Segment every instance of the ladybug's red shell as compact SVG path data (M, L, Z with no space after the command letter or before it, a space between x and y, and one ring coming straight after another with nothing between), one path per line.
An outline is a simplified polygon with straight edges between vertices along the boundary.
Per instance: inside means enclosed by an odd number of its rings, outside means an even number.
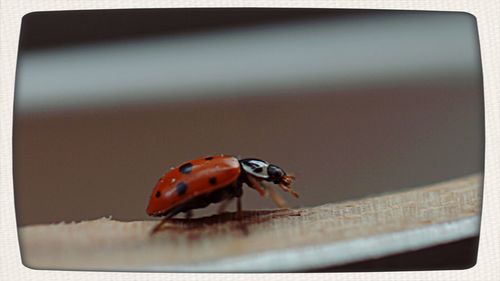
M237 158L230 156L212 156L193 160L178 166L166 173L158 182L152 192L147 209L148 215L161 215L199 195L211 193L216 190L230 185L236 181L240 175L240 165Z

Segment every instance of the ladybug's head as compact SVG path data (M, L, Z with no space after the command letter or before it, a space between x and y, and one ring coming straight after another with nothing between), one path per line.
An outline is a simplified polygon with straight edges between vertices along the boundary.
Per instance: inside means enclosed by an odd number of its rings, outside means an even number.
M270 164L269 166L268 164L267 170L268 178L265 180L272 182L276 184L278 184L284 181L284 180L287 176L284 170L276 165ZM287 185L291 184L291 182L288 182Z
M267 171L268 169L269 179L267 179L267 180L279 185L282 189L287 191L291 193L293 196L298 197L298 194L294 191L292 189L291 185L294 181L295 177L291 175L287 175L281 168L275 165L269 164Z
M244 159L240 161L241 166L246 173L251 176L259 180L271 182L277 184L285 190L290 191L295 197L299 196L291 189L291 185L295 177L291 175L287 175L283 169L276 165L270 164L265 161L258 159Z

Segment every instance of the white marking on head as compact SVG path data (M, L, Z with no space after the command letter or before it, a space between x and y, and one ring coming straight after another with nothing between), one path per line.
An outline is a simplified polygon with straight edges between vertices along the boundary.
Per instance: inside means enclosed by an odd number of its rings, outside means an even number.
M245 159L241 161L240 162L244 170L249 174L253 176L261 179L265 179L269 178L269 176L267 172L267 168L270 164L262 160L256 159Z

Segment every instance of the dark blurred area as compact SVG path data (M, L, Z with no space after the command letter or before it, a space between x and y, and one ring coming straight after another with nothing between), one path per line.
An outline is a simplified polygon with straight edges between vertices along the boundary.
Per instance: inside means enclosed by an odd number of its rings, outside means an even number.
M309 9L160 9L156 10L90 11L35 13L24 16L21 34L14 111L14 185L18 226L109 217L124 221L147 219L145 209L152 189L158 178L171 167L196 157L220 153L265 159L298 176L295 188L301 196L299 201L284 194L291 206L312 206L416 187L483 171L484 153L484 113L481 69L475 20L470 15L458 13ZM275 208L270 199L261 199L254 190L246 189L242 206L248 209ZM212 214L215 206L195 211L195 216Z
M139 39L154 36L174 36L199 33L210 31L233 29L252 26L315 19L339 19L375 15L373 10L312 9L234 8L173 8L171 9L148 9L75 11L42 13L38 12L27 15L23 20L22 31L20 39L20 51L28 51L72 46L83 44L115 42L121 40ZM397 13L401 14L405 11L385 11L379 15Z
M477 254L479 241L479 237L476 236L471 238L463 239L459 241L444 244L419 250L406 252L406 253L392 255L387 257L373 259L366 261L358 262L340 266L321 268L308 271L311 272L382 272L401 271L446 270L462 270L471 268L477 264Z

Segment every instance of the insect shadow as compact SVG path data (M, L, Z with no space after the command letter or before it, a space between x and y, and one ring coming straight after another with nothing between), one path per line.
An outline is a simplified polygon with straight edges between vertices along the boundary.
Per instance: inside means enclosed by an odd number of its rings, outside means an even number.
M155 233L164 232L171 232L180 233L193 231L202 232L217 232L228 225L230 230L239 230L245 235L249 234L248 226L265 222L280 218L292 216L300 216L300 212L296 210L286 209L278 209L276 210L259 210L235 212L226 212L206 217L192 218L172 218L158 229L155 230Z

